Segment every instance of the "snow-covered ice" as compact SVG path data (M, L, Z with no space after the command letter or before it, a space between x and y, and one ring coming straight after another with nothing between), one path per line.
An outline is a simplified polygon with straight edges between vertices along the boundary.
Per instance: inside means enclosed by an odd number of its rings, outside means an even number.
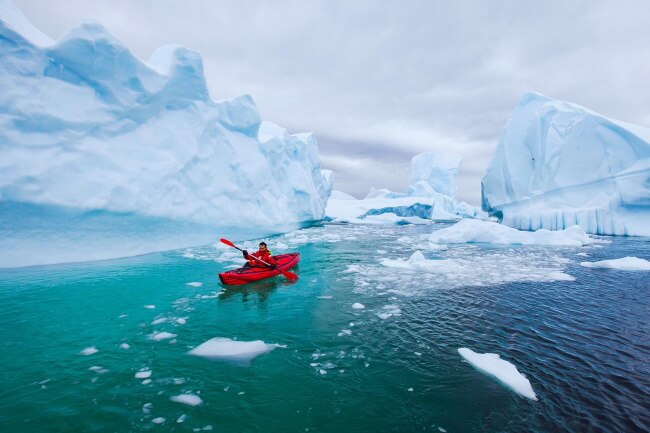
M231 361L237 363L246 363L251 362L254 358L271 351L278 347L283 347L277 344L268 344L260 340L250 341L239 341L221 337L216 337L205 342L188 352L191 355L217 360Z
M524 230L548 229L557 231L578 224L589 233L609 235L631 235L650 236L650 129L607 118L576 104L555 100L536 93L530 93L522 96L506 125L482 181L482 205L484 209L499 217L504 224Z
M635 257L628 257L592 262L581 262L580 265L590 268L596 268L613 269L631 271L650 271L650 261Z
M533 400L538 400L529 381L523 374L521 374L513 364L500 358L498 354L491 353L479 354L467 348L459 348L458 353L468 362L478 370L496 379L518 394Z
M204 74L203 60L198 52L174 44L158 48L145 63L99 23L82 23L55 42L34 28L18 9L3 6L0 10L0 78L0 117L9 119L0 130L0 195L4 203L0 210L0 267L10 267L112 258L207 244L214 239L215 228L241 230L242 235L251 233L250 226L259 234L277 233L324 217L326 204L331 188L330 171L321 170L316 139L313 134L291 134L277 125L262 121L252 96L244 95L224 101L212 101Z
M452 226L435 231L429 236L429 241L436 244L481 243L524 245L567 246L582 246L592 244L596 242L580 227L576 225L557 231L542 229L533 232L519 230L490 221L464 219Z
M352 308L355 309L363 309L366 307L362 304L357 302L357 303L352 304Z
M191 394L181 394L174 396L170 397L171 401L192 406L196 406L202 404L203 400L197 395Z
M121 343L119 346L119 348L125 350L130 348L130 345L126 343Z

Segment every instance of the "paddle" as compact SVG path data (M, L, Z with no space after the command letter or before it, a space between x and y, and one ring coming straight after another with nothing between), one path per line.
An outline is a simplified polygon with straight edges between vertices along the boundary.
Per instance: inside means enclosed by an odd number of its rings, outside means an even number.
M282 269L275 267L274 269L278 270L284 276L290 281L294 281L298 279L297 275L291 272L282 270ZM237 249L243 252L243 250L227 239L221 238L220 242ZM273 269L273 266L258 258L252 255L248 255L257 261Z

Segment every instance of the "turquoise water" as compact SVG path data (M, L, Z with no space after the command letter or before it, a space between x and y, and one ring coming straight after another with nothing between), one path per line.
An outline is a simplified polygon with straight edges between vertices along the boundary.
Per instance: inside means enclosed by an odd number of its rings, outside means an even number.
M274 253L300 251L302 258L296 284L288 284L281 278L236 288L223 288L215 274L244 262L236 251L219 246L189 249L120 260L0 271L1 381L0 432L233 431L287 432L382 431L647 431L650 427L650 290L650 273L587 269L578 262L633 256L650 259L650 241L637 238L605 238L611 242L582 248L502 247L462 245L443 250L427 244L425 235L443 225L392 227L325 225L267 239ZM456 353L459 347L500 354L528 377L540 401L527 400L471 367ZM236 365L186 355L189 350L215 336L285 345L253 360L250 365ZM408 258L418 248L427 258L447 260L451 265L437 273L422 274L381 264L382 259ZM194 407L172 402L169 397L185 393L199 394L204 403ZM149 336L163 330L177 336L156 342ZM149 384L133 376L141 369L152 370ZM86 356L79 353L90 346L99 351ZM352 303L362 303L366 308L353 310ZM253 250L254 240L243 245Z

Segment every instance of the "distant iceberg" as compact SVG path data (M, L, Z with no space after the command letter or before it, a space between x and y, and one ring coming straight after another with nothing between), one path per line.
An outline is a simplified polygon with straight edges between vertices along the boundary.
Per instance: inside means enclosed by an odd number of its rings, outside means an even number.
M423 220L454 221L463 218L487 218L487 214L476 207L455 199L456 189L455 180L462 158L459 154L445 152L424 152L413 157L411 163L411 183L404 193L394 192L384 188L378 189L373 187L362 201L339 191L333 192L328 204L326 213L329 218L340 221L364 223L407 224L419 223Z
M606 235L629 235L650 236L650 129L644 128L607 118L575 104L555 100L536 93L530 93L522 97L507 123L482 182L482 207L507 225L524 230L548 229L557 231L577 224L590 233Z
M210 97L204 76L202 58L198 53L174 44L157 49L145 64L98 23L84 23L55 42L36 29L9 0L0 1L0 223L0 267L20 266L111 258L208 243L225 231L235 237L276 233L322 219L331 189L330 173L321 170L316 140L313 134L290 134L279 126L262 121L252 98L247 95L216 103Z

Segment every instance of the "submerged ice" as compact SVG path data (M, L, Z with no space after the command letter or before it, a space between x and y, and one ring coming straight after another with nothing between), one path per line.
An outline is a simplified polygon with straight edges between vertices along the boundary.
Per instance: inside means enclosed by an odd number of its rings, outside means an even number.
M499 217L504 224L524 230L548 229L559 230L579 224L586 232L607 235L633 235L650 236L650 130L645 128L610 119L575 104L554 100L539 94L531 93L522 97L507 123L482 182L483 209Z
M177 45L161 47L144 63L98 23L84 23L55 42L36 30L15 7L3 0L0 10L0 146L0 267L117 257L205 243L213 239L215 227L256 226L270 231L322 219L330 189L329 173L321 171L316 140L312 134L290 134L282 127L261 121L255 102L247 95L216 103L209 97L200 54ZM64 227L69 215L76 221L72 227ZM56 228L63 224L63 236ZM61 258L56 256L57 251L65 251Z

